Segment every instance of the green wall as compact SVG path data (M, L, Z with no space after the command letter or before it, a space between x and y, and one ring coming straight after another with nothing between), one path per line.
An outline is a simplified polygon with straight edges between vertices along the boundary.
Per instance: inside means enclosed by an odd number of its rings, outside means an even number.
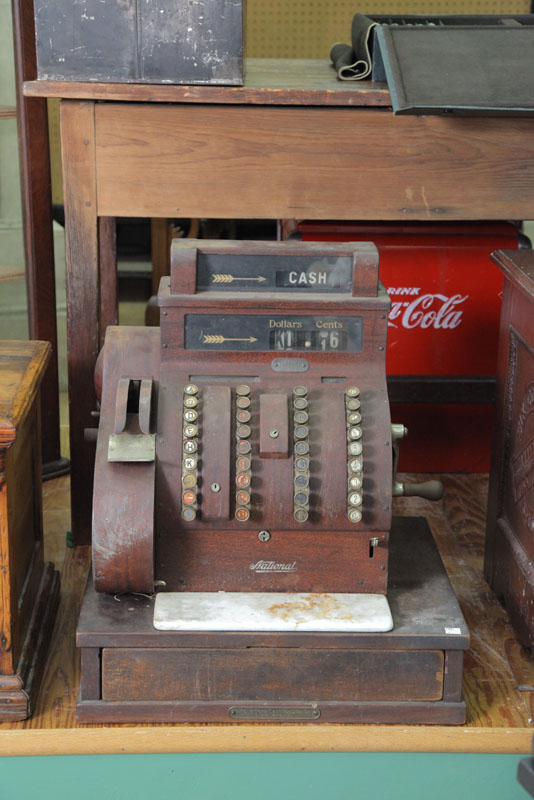
M12 757L0 759L0 793L3 800L147 800L293 800L417 800L524 800L529 796L515 780L519 756L509 755L340 753L277 753L273 754L209 754Z

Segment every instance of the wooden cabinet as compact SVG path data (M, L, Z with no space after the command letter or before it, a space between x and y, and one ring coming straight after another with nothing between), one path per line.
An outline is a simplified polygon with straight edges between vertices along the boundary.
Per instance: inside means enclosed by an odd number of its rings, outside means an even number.
M534 647L534 354L534 253L525 251L499 251L493 257L505 276L499 340L497 409L490 479L485 564L485 577L508 611L519 639L525 647Z
M43 342L0 342L0 719L20 720L31 714L32 699L39 683L59 597L59 578L52 565L43 560L41 481L41 448L39 387L50 356L50 345Z

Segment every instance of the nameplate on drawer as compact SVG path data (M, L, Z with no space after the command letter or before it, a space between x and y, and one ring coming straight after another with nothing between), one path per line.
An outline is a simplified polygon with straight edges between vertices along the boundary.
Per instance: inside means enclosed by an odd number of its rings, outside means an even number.
M275 707L234 706L229 709L229 716L234 719L256 719L260 720L271 719L278 719L305 720L318 719L320 716L320 710L315 707L308 707L304 706L294 707Z

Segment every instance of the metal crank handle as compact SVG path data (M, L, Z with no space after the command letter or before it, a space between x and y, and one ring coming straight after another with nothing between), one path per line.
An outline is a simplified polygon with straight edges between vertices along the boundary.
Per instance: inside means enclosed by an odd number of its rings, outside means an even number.
M432 480L420 483L406 483L395 481L393 492L393 496L420 497L432 501L436 501L441 499L444 491L442 482L435 480Z

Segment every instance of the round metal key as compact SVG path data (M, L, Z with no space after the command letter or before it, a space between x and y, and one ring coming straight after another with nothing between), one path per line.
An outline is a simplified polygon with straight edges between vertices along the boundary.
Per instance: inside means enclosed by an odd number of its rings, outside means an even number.
M308 518L309 515L307 510L303 508L299 508L294 511L294 517L297 522L306 522Z
M245 456L241 456L237 458L236 464L237 470L241 472L245 472L250 469L251 465L250 457Z
M356 441L358 442L350 442L348 445L348 451L350 455L357 455L355 456L361 455L362 451L362 446L361 442Z
M193 384L189 384L184 387L184 394L189 395L194 395L198 394L198 388L197 386Z
M297 455L306 455L309 451L309 443L306 441L297 441L294 446L294 450Z
M294 498L295 505L303 506L307 505L309 500L309 496L307 492L300 491L295 493Z
M362 518L362 514L360 510L355 508L351 509L348 513L348 517L351 522L356 523L360 522Z
M236 433L238 438L240 439L244 439L248 438L251 434L251 430L250 426L244 424L237 426L237 430Z
M190 507L187 507L183 509L181 513L182 517L185 521L193 521L196 517L196 510Z
M303 397L307 396L307 388L303 386L295 386L293 390L293 395L297 397Z
M295 459L294 465L296 469L303 472L309 470L309 458L305 457L299 457Z
M248 491L241 490L236 493L236 502L240 505L248 505L250 501L250 495Z
M251 401L249 397L242 396L238 396L236 400L236 404L239 409L246 409L250 407L251 403Z
M349 496L348 500L350 505L353 506L360 506L362 503L362 496L360 493L356 492L352 492Z
M349 479L348 483L349 489L354 490L356 490L361 489L362 485L362 479L360 475L352 475Z
M191 439L192 440L188 440L184 441L183 448L184 453L188 454L192 454L198 451L198 445L196 441Z
M250 511L245 507L240 507L236 509L235 513L235 517L238 521L243 522L247 521L249 519L250 515Z
M250 393L250 387L247 385L241 384L243 385L238 385L236 389L236 394L239 396L248 396Z
M241 409L237 411L236 416L237 422L241 424L245 424L249 422L251 418L251 413L247 410L243 410Z
M198 418L198 412L192 409L184 411L183 417L185 422L189 422L190 423L195 422Z
M195 408L198 404L198 398L193 396L185 396L184 399L183 403L186 408Z
M298 411L298 410L294 412L294 420L295 424L304 424L308 422L309 416L307 412L305 411Z
M187 424L186 426L185 424L183 431L185 436L189 438L192 438L198 435L198 427L195 425L191 424Z
M308 401L306 398L302 397L296 397L293 402L294 409L299 410L305 410L308 406Z
M309 433L309 429L308 426L304 425L300 425L294 428L294 435L295 439L303 439L307 438Z
M352 411L354 412L349 412L347 415L347 422L351 425L356 425L360 423L361 421L361 414L356 411Z
M294 479L294 483L296 488L299 489L305 489L309 484L309 479L307 475L297 475Z
M345 393L348 397L352 398L359 397L360 393L360 391L358 387L352 386L347 388Z
M349 398L351 399L347 399L345 404L346 408L347 409L351 411L360 409L361 403L359 399L357 398Z
M182 483L184 488L191 489L196 486L197 478L196 474L190 473L186 473L182 478Z
M182 501L184 504L189 506L194 504L196 501L196 493L190 490L187 490L183 492L182 497Z
M241 473L236 476L236 485L240 488L246 488L250 486L251 480L251 476L246 473Z
M251 450L251 445L249 441L245 440L240 440L237 444L237 452L240 454L246 454L250 452Z

